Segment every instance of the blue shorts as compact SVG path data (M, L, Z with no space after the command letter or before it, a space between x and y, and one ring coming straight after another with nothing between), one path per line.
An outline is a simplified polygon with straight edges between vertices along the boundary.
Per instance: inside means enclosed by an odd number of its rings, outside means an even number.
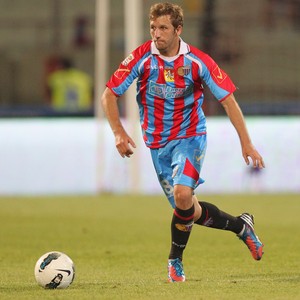
M153 163L161 186L169 201L173 208L175 206L174 197L173 195L174 185L178 184L191 187L193 190L200 184L204 182L204 180L200 178L200 173L203 163L205 155L207 143L206 140L206 135L198 136L170 141L166 146L156 149L150 149Z

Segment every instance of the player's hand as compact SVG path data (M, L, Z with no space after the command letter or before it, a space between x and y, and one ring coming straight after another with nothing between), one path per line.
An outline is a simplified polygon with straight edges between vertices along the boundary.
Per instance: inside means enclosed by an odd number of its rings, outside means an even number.
M250 164L249 156L251 158L253 166L253 168L258 168L260 169L265 168L265 164L262 157L252 144L248 146L243 148L243 156L245 161L247 165L251 165Z
M121 133L115 135L115 144L118 151L120 155L124 158L124 157L128 157L129 158L133 153L133 152L132 148L136 148L136 146L134 142L128 134L125 131Z

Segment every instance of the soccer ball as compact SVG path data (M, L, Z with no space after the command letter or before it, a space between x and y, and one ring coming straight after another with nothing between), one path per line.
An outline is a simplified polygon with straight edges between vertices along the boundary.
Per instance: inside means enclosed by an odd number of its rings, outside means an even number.
M62 289L66 288L73 282L75 275L75 267L73 261L65 254L61 252L56 251L52 251L44 254L40 257L36 263L34 271L35 277L38 284L46 289Z

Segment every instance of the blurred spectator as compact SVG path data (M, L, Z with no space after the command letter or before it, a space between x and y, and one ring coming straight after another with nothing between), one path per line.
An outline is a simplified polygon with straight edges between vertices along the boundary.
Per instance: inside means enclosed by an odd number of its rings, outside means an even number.
M73 44L77 47L81 47L88 46L91 44L91 40L88 34L88 18L84 16L80 16L75 19L74 33Z
M75 68L71 60L67 58L61 58L59 61L57 70L51 73L47 79L47 86L50 97L51 107L57 112L67 112L71 113L86 112L91 111L93 107L92 102L92 80L90 76L84 72Z
M273 29L279 25L280 25L280 21L284 23L289 24L296 30L300 30L300 0L284 0L286 1L278 0L266 0L264 11L265 15L264 22L266 27Z

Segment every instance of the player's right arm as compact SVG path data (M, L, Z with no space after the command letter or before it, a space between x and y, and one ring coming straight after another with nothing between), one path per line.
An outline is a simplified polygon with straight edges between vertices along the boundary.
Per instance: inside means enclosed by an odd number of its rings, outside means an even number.
M102 106L105 114L112 130L115 137L115 144L117 149L119 153L122 157L130 157L133 153L132 147L135 148L137 147L131 137L126 132L121 122L120 117L119 111L117 103L118 97L108 88L106 88L102 96L101 101Z

